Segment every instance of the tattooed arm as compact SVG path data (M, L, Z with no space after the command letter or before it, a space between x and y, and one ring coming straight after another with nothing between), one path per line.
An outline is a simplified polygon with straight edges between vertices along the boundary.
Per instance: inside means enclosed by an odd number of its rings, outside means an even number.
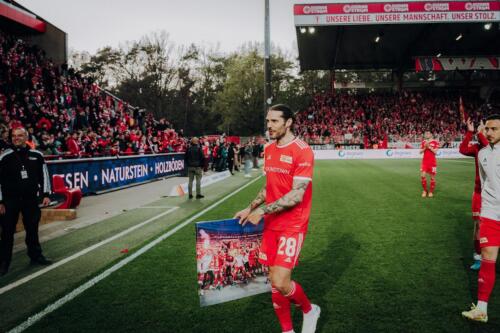
M251 203L248 207L241 211L237 212L234 218L236 218L240 219L240 224L245 224L248 217L250 213L264 203L265 203L266 197L266 186L265 184L259 192L257 196Z
M293 180L293 185L292 190L279 199L267 205L262 208L257 208L253 209L245 219L241 219L240 222L243 225L249 222L253 224L258 224L262 218L263 214L273 214L281 212L290 209L302 201L305 192L311 180L307 179L298 178Z
M264 183L264 185L260 191L255 199L251 202L250 207L249 205L250 210L253 210L257 208L264 203L265 203L266 197L266 186Z
M279 199L267 205L262 209L265 214L272 214L281 212L289 209L293 207L302 201L305 192L310 182L309 179L296 178L293 182L292 190Z

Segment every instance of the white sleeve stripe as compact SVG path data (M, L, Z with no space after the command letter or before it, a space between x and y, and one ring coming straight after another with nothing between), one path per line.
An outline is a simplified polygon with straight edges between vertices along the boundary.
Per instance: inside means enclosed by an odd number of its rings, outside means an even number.
M44 193L51 193L50 178L48 170L47 166L44 162L43 167L44 187Z
M0 156L0 161L6 156L14 152L12 149L9 148L5 150Z
M308 180L312 181L312 178L308 177L296 176L294 176L293 179L299 179Z

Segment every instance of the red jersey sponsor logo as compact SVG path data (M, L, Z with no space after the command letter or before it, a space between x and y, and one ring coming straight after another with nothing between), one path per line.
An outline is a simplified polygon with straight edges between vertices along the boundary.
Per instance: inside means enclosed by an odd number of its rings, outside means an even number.
M289 174L290 172L291 171L286 169L275 167L266 166L265 168L265 172L272 172L285 174Z
M280 161L285 163L292 164L293 159L292 156L282 155L280 157Z

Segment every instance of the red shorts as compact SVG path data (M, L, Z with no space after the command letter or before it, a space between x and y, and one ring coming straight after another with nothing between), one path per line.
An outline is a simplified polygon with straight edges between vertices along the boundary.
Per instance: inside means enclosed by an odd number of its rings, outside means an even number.
M436 175L437 171L437 167L438 166L434 165L421 164L421 168L420 171L423 172L433 175Z
M473 220L480 220L481 204L481 193L473 192L472 201L472 216Z
M486 247L493 246L500 246L500 221L498 221L482 217L480 219L480 248Z
M290 269L294 268L298 263L299 256L305 236L304 233L293 231L282 231L264 230L259 256L259 262L268 266L279 266Z

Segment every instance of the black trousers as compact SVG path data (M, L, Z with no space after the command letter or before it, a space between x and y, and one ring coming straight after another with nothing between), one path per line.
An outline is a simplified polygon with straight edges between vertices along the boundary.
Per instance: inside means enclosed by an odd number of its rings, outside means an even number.
M228 159L228 168L231 174L233 173L234 163L234 159Z
M8 200L4 201L5 209L5 215L0 218L2 227L0 251L0 262L4 262L9 267L12 257L12 253L14 241L14 234L16 229L16 225L19 217L19 213L22 213L23 217L23 223L26 235L25 241L27 248L28 256L32 259L38 259L42 254L42 250L39 242L38 233L38 229L41 213L37 199L31 199L29 200Z

